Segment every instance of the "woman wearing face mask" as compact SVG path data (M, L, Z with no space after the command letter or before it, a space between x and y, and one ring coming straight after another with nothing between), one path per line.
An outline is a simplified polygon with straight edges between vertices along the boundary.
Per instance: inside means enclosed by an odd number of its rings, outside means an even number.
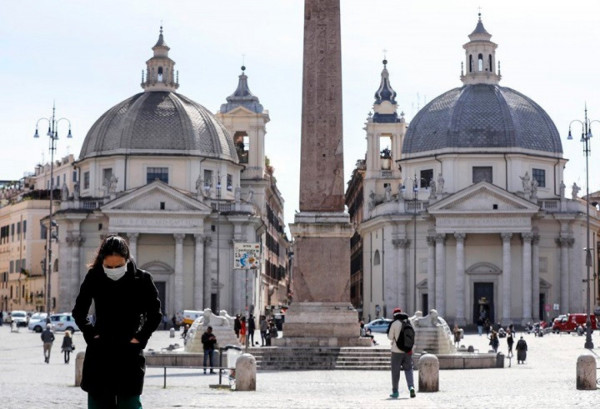
M142 409L140 398L143 387L145 368L145 360L143 352L148 340L161 321L162 317L158 292L150 274L137 268L130 256L129 248L125 240L118 236L109 236L103 240L82 284L72 314L82 332L87 344L82 377L81 388L88 393L88 409ZM92 301L94 302L94 325L87 319Z

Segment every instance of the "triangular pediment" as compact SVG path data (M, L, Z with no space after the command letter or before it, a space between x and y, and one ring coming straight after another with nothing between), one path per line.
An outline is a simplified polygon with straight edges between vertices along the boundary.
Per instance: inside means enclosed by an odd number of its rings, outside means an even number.
M163 182L157 180L144 186L126 193L104 205L101 209L106 213L125 212L173 212L177 213L198 212L208 214L211 212L211 208L206 204L174 188Z
M480 182L443 199L428 207L428 212L433 215L456 214L466 214L470 215L477 214L533 214L539 212L539 206L512 193L486 182Z

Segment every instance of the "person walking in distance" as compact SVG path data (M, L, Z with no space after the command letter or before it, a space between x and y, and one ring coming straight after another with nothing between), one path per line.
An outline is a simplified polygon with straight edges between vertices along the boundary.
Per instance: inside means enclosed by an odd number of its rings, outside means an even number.
M70 359L70 354L74 348L73 340L72 339L71 332L67 330L66 330L64 334L63 341L61 347L61 349L64 355L64 360L65 364L68 364Z
M214 375L214 363L213 365L215 345L218 342L215 336L212 332L213 328L209 325L206 330L201 337L201 341L203 345L204 356L203 359L204 374L206 374L207 368L207 361L209 361L210 369L210 373Z
M261 346L265 346L266 345L266 341L268 329L268 323L265 316L264 315L260 317L260 324L259 322L260 328L261 342Z
M46 329L42 332L41 337L43 344L43 350L45 363L49 364L50 356L53 343L55 339L54 333L52 332L50 324L46 324Z
M519 341L518 341L516 346L517 356L517 360L518 364L524 364L527 356L527 351L528 349L527 344L523 337L524 336L521 336Z
M392 385L392 393L389 398L397 399L399 395L398 386L400 378L400 371L404 370L407 385L411 398L417 397L414 387L413 373L412 350L414 343L414 330L408 318L408 315L402 312L401 308L394 308L393 313L393 320L388 329L387 334L388 338L391 342L391 363Z
M242 346L245 346L246 344L247 327L246 324L246 317L242 316L240 320L240 334L239 339Z
M82 374L81 388L88 393L88 409L142 409L140 396L143 390L145 367L145 360L143 350L152 334L161 322L162 314L158 291L150 274L138 268L132 258L126 241L121 237L112 235L105 238L100 245L80 288L72 314L87 344ZM95 307L94 320L88 321L88 315L93 301Z
M250 313L247 325L247 337L249 341L249 346L254 346L254 333L256 329L255 320L254 316Z

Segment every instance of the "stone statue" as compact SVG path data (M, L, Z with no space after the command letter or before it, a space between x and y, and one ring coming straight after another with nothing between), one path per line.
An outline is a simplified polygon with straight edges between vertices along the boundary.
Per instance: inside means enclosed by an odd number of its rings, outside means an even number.
M69 191L67 186L66 183L63 183L61 190L61 200L63 201L67 201L68 199Z
M436 182L432 179L431 178L429 187L430 191L430 194L429 199L436 199L437 197L437 193Z
M230 322L226 316L218 316L212 313L211 308L207 308L203 310L203 315L195 320L200 324L205 327L209 325L213 327L230 326Z
M400 183L398 185L398 200L399 202L403 201L403 185L404 184Z
M108 192L112 194L114 194L116 191L118 182L118 178L113 174L110 179L109 183Z
M525 198L530 198L531 194L531 179L527 171L526 171L525 175L521 177L523 187L523 191L525 196Z
M575 182L574 182L572 186L572 198L573 200L577 200L578 198L578 194L581 189Z
M203 180L202 175L199 175L195 183L196 192L199 194L201 194L203 189Z
M385 202L390 202L391 200L391 186L392 185L388 184L387 185L385 188Z
M537 200L537 193L539 184L538 183L537 179L533 179L531 183L531 199L533 199Z
M438 175L437 183L438 191L441 195L443 193L444 185L445 181L443 177L441 171Z
M369 210L372 210L375 206L375 194L373 190L371 190L369 196L369 200L368 207L369 205Z
M565 198L566 185L565 185L564 181L561 181L560 186L560 198L561 200Z
M73 192L74 200L79 200L80 196L80 187L79 182L75 182L74 185L74 190Z
M254 192L251 188L248 192L246 200L249 203L253 203L253 200Z
M415 315L414 320L414 324L419 327L436 327L440 326L447 325L446 321L440 317L436 309L431 309L428 316L424 316L419 317Z
M241 187L239 186L235 188L235 193L234 191L235 197L235 203L240 203L241 199Z

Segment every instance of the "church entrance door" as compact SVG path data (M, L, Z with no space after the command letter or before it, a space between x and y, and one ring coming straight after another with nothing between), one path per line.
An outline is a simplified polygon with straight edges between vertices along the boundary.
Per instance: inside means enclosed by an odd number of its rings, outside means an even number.
M473 291L473 322L475 325L480 317L484 320L489 319L490 323L495 323L494 296L494 283L476 282L475 281Z

